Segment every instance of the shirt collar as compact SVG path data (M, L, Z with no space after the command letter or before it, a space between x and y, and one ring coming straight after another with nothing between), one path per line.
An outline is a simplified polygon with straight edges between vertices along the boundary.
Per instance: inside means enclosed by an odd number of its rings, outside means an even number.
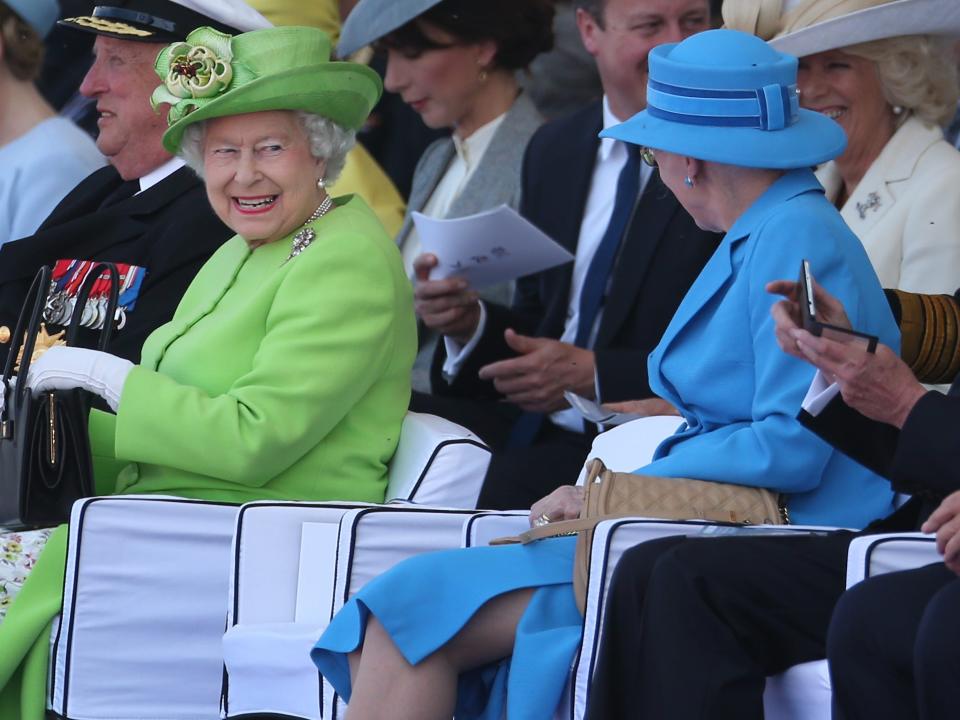
M492 140L495 133L505 118L506 112L477 129L467 139L461 139L454 133L452 137L457 154L468 168L475 166L482 157Z
M165 163L139 179L140 188L140 192L144 191L163 180L170 175L185 165L184 160L179 157L173 157Z
M615 116L610 107L608 99L604 94L602 102L603 130L606 130L616 125L621 124L622 120ZM623 142L606 136L600 139L599 154L599 158L601 162L608 160L615 147Z

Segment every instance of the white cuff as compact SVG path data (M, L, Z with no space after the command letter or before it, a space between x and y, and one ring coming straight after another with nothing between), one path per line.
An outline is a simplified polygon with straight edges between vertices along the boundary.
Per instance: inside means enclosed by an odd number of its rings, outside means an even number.
M468 358L477 345L484 332L487 319L487 314L485 303L479 299L480 315L476 330L465 346L447 336L442 336L447 356L442 368L442 375L448 383L452 382L457 376L463 364Z
M817 417L826 406L840 391L840 386L835 382L830 384L820 370L817 370L805 397L802 403L802 408L812 416Z

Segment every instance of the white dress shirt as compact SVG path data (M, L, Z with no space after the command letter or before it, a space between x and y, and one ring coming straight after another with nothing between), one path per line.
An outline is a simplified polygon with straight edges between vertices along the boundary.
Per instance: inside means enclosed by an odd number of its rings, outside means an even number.
M145 175L139 179L140 190L137 194L146 190L160 182L173 173L185 165L184 159L175 156L162 165Z
M445 218L454 202L460 195L479 165L497 130L505 117L506 112L479 128L465 139L461 139L454 133L452 137L455 153L443 176L439 181L429 199L421 211L425 215L435 218ZM409 277L413 278L413 263L416 257L421 254L421 247L415 224L411 229L402 245L401 250L405 268Z
M578 331L580 296L587 272L612 216L619 175L628 157L624 142L602 137L599 144L577 243L564 331L559 341L573 344ZM456 376L466 359L478 343L486 324L486 308L481 300L481 313L477 331L467 344L462 346L451 338L444 336L447 358L443 367L444 376L450 379ZM583 418L575 409L569 408L551 414L550 420L559 426L575 432L583 432ZM606 95L603 100L603 128L607 129L622 122L611 112ZM652 174L652 169L644 164L641 173L639 194L643 192ZM602 307L595 320L588 346L593 346L603 313ZM596 387L596 396L600 399L600 388Z

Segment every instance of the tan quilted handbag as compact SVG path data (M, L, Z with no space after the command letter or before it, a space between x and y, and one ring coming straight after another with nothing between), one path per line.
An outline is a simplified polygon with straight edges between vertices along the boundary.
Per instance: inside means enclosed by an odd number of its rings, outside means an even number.
M789 523L786 511L777 494L767 489L726 483L608 471L600 459L594 459L589 464L580 519L556 522L533 528L515 538L501 538L493 544L513 542L527 543L535 540L578 534L573 582L578 607L584 612L593 530L599 521L621 517L643 517L674 520L698 519L725 523L782 525Z

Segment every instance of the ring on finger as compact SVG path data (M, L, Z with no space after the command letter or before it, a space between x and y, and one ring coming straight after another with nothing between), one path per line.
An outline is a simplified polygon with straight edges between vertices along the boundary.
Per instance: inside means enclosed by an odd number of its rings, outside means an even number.
M542 513L535 519L534 524L537 528L548 524L552 521L546 513Z

